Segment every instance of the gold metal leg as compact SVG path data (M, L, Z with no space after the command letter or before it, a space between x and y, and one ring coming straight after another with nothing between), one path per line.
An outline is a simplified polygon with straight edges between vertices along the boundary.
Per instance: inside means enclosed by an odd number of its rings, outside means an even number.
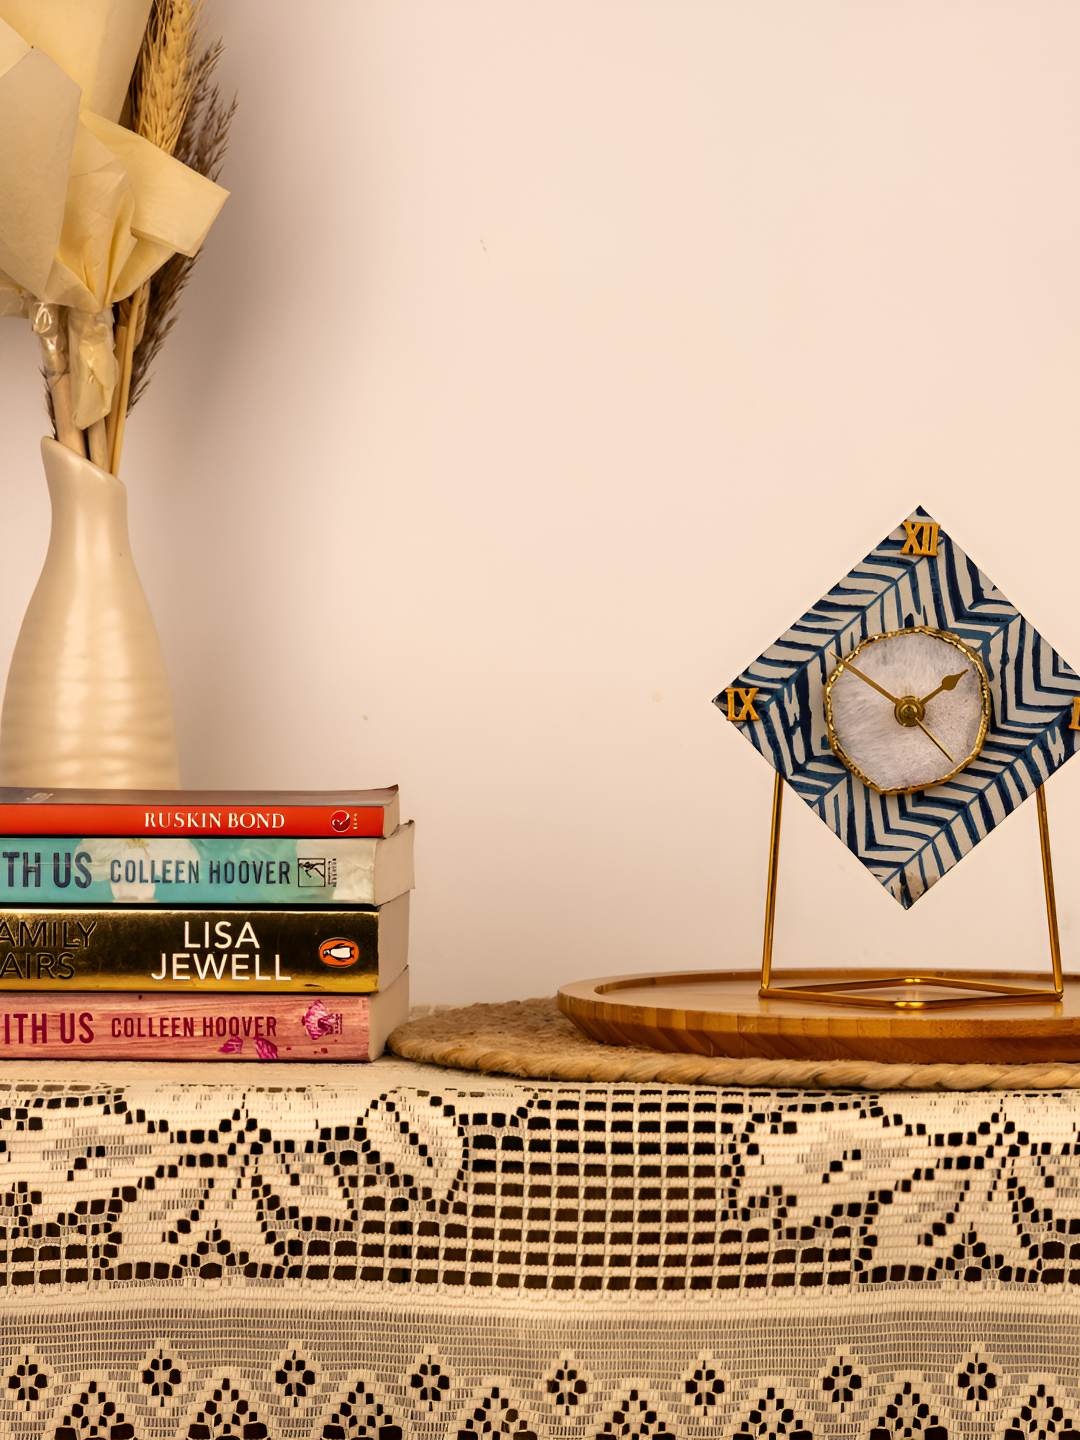
M1029 1002L1053 1003L1062 1000L1064 982L1045 793L1042 785L1035 791L1052 972L1052 985L1019 985L969 971L932 970L915 973L901 972L884 975L853 967L850 978L842 980L776 984L773 978L773 956L784 780L778 773L774 781L766 888L760 990L761 998L788 999L868 1008L909 1010ZM910 991L911 987L935 987L970 993L931 998L906 998L902 993L887 994L883 991Z
M1044 787L1040 786L1036 792L1043 877L1054 986L1058 997L1062 996L1064 984L1060 942L1046 804Z
M764 926L761 974L761 990L763 995L768 989L771 981L779 855L780 836L784 782L778 773L775 778L772 806Z

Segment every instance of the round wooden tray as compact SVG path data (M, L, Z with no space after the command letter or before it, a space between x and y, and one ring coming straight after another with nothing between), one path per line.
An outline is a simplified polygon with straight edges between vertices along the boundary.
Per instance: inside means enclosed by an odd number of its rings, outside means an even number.
M623 976L571 983L559 989L559 1008L588 1036L605 1043L709 1055L803 1059L860 1059L889 1062L1022 1063L1055 1060L1080 1062L1080 977L1066 976L1063 1002L971 1004L922 1012L855 1009L841 1004L807 1002L798 998L760 999L758 970L744 970ZM852 969L816 968L787 972L782 981L804 983L852 979ZM1029 985L1036 979L1030 973L995 971L992 979ZM887 975L860 967L859 976Z

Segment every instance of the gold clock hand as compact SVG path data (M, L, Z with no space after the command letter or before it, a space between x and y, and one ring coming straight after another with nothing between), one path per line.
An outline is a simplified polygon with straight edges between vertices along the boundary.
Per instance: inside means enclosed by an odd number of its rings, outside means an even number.
M944 691L951 691L968 672L964 671L956 674L946 676L938 687L923 697L919 703L924 706L933 698Z
M954 758L921 720L915 722L922 731L946 757L952 764L956 763Z
M869 676L855 666L848 660L843 660L843 665L860 679L877 691L894 705L899 704L899 700Z

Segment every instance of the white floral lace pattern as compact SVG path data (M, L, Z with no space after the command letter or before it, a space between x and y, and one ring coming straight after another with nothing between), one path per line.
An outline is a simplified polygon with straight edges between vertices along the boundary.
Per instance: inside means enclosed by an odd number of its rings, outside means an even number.
M300 1069L206 1083L202 1072L89 1082L52 1069L0 1085L0 1440L595 1440L957 1440L1080 1440L1080 1105L1073 1095L754 1092L656 1086L521 1083L466 1077L394 1061L334 1071L334 1084L299 1082Z
M820 1289L1007 1283L1071 1289L1080 1283L1080 1110L1070 1094L901 1095L734 1092L654 1086L452 1084L379 1085L377 1068L350 1088L239 1086L0 1087L0 1280L19 1292L185 1284L251 1287L453 1287L470 1291L617 1294Z

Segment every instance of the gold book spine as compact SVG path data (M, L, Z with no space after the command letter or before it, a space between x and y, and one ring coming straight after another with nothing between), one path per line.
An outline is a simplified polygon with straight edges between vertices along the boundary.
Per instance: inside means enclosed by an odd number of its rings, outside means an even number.
M407 961L409 896L404 895L378 908L221 910L168 909L161 906L10 908L0 909L0 990L285 992L290 991L362 993L385 989L403 970Z

